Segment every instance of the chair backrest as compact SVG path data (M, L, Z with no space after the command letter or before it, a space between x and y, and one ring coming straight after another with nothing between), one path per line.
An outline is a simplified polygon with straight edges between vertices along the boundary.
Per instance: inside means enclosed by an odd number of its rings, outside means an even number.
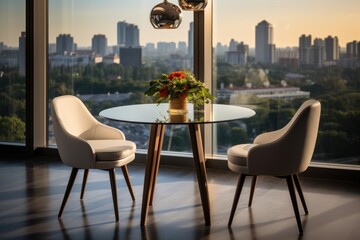
M88 132L94 131L92 129L98 122L90 113L81 100L74 96L68 95L53 98L51 105L51 113L56 142L60 156L63 162L68 165L81 168L89 167L93 166L95 157L92 148L82 139L87 139L82 136L92 135Z
M257 174L282 175L289 175L299 173L306 170L312 158L316 143L318 133L318 129L320 120L321 106L320 102L316 100L307 100L301 106L287 125L280 130L281 134L278 138L274 139L274 141L259 145L250 150L249 155L252 158L249 162L249 170L253 169ZM261 163L257 161L258 159Z
M90 130L93 126L97 124L97 120L93 117L86 107L80 99L74 96L70 95L66 95L54 98L52 102L53 107L52 112L60 121L63 128L70 134L78 137Z

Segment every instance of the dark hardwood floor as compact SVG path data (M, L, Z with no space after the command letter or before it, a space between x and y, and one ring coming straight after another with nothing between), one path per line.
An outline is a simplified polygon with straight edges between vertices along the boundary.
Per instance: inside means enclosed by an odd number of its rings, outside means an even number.
M304 233L301 237L298 231L285 179L259 177L252 207L247 207L250 179L246 181L233 222L232 228L228 228L227 225L238 176L229 171L208 170L208 181L210 194L212 226L205 226L195 174L191 169L160 166L153 206L150 210L146 227L140 227L140 218L144 168L143 164L134 163L129 165L129 171L137 202L132 201L120 169L116 172L120 221L115 222L108 172L97 170L90 171L84 201L80 201L80 194L83 171L80 171L64 211L61 220L57 216L71 169L60 162L42 158L22 160L2 159L0 163L0 239L133 239L137 240L160 239L179 239L183 240L202 239L322 239L333 240L360 239L360 187L358 182L344 182L304 178L300 178L310 214L305 216L301 207L300 210Z

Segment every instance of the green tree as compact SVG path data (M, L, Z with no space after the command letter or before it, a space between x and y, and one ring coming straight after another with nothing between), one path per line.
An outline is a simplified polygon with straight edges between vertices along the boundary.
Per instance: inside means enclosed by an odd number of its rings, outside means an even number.
M23 142L25 139L25 124L22 120L17 117L10 117L6 116L4 117L0 116L0 141L17 142Z

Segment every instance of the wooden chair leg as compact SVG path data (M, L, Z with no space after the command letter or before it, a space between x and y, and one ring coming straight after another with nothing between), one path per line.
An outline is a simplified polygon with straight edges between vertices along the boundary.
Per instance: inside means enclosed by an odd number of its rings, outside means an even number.
M80 199L83 199L84 194L86 186L88 175L89 169L84 169L83 181L82 186L81 192Z
M294 182L298 192L300 198L304 209L305 214L308 214L308 210L305 200L302 190L299 179L297 174L293 174L295 175L292 175Z
M72 168L72 170L68 183L64 196L60 209L58 214L58 218L62 217L61 216L69 196L75 180L78 170L77 168Z
M123 174L124 177L128 188L131 196L132 200L135 201L135 197L132 187L130 180L129 174L128 173L128 169L126 165L125 165L121 167Z
M245 179L247 175L243 174L241 174L239 178L235 194L231 211L230 218L229 216L228 226L230 227L232 223L233 219L237 206L240 196L245 180Z
M115 169L109 169L110 184L111 184L112 195L114 208L115 216L116 221L119 221L118 207L117 194L116 180L115 173Z
M257 178L257 176L253 176L251 184L250 196L249 197L248 207L251 207L254 193L255 189L256 182Z
M286 179L290 195L290 196L292 203L296 219L298 227L300 234L303 234L303 230L301 221L299 211L297 202L295 192L293 181L293 179L291 175L289 176L287 176Z

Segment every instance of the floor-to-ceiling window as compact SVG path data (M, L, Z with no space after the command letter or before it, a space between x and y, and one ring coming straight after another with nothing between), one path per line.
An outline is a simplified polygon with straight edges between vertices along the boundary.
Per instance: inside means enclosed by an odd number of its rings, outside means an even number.
M251 141L254 137L262 132L277 129L287 123L296 110L305 99L312 98L319 99L322 104L322 115L318 141L314 158L321 162L334 163L359 164L359 148L360 135L358 126L359 114L359 83L360 79L359 50L360 46L359 31L355 26L357 12L360 8L359 3L348 0L345 4L317 2L316 4L306 1L299 3L275 2L250 2L229 0L213 1L213 84L217 103L240 105L255 108L257 115L249 120L216 125L213 132L214 155L224 155L228 147L234 144ZM154 30L149 21L149 15L152 7L161 2L140 0L128 2L111 0L101 2L100 6L97 1L49 0L49 67L48 71L49 91L49 100L58 95L69 94L77 95L84 101L95 116L104 108L118 105L142 103L152 101L143 94L146 88L146 83L161 74L184 68L192 69L193 65L192 37L193 33L192 13L183 11L183 22L177 30ZM190 149L187 132L180 128L175 128L168 131L164 148L173 151L186 151ZM107 122L124 130L129 138L137 143L140 149L146 149L148 130L147 126L137 126ZM50 120L49 143L54 143Z
M25 147L27 144L27 137L30 137L30 131L27 132L26 125L30 123L26 120L30 119L27 113L27 94L26 89L30 83L27 66L27 53L29 32L27 32L27 7L27 0L2 0L0 3L0 88L0 146L14 146Z
M144 95L149 81L159 77L163 73L169 74L172 70L193 69L193 14L189 12L182 12L182 21L178 29L154 29L150 22L150 12L154 6L162 2L157 0L134 0L130 1L108 0L48 0L48 11L49 25L48 42L48 95L50 100L57 96L67 94L75 95L82 99L95 117L103 109L115 106L152 102L151 98ZM190 144L188 140L188 132L181 127L174 126L167 129L164 145L164 150L175 151L190 151ZM136 142L138 149L146 149L149 131L148 125L136 125L112 122L104 123L120 128L126 135L127 139ZM49 125L49 145L56 143L55 142L50 120Z
M224 154L229 146L253 140L255 136L265 131L274 130L285 125L302 102L309 98L319 99L322 104L322 114L317 144L313 160L322 162L360 165L360 131L359 127L360 113L360 29L357 24L360 10L360 2L355 0L335 1L265 1L246 1L224 0L214 2L213 13L214 83L218 102L251 107L257 112L256 116L246 121L228 124L218 124L214 133L215 154Z

